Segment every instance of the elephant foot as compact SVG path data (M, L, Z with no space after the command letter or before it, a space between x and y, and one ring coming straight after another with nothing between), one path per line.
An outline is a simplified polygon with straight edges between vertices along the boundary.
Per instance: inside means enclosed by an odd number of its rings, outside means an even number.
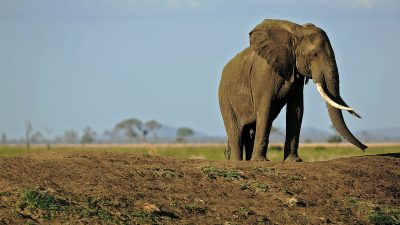
M256 158L252 160L254 161L270 161L268 158L264 157L256 157Z
M303 162L303 161L300 157L292 155L289 155L285 160L284 158L284 162Z

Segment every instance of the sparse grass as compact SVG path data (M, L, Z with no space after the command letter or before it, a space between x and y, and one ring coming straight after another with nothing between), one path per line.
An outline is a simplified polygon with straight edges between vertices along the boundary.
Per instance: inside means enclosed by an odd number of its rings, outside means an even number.
M33 189L25 189L20 192L20 199L15 206L16 216L26 218L31 218L35 217L39 221L47 221L49 222L58 217L67 217L72 216L82 218L93 218L104 222L104 224L127 224L127 222L135 224L160 224L160 220L169 220L179 218L173 213L164 211L146 212L139 209L120 211L116 213L115 209L120 209L119 202L113 203L110 200L88 196L76 199L71 203L55 195L50 194L46 191ZM192 213L202 214L206 214L206 208L200 207L196 205L190 205L185 208ZM24 224L35 224L34 222L29 220Z
M263 183L257 182L258 181L254 182L253 183L253 184L256 189L262 191L260 192L265 192L269 190L269 186Z
M246 207L239 207L237 211L239 214L244 215L253 215L256 213L250 209Z
M248 182L242 183L240 187L242 191L243 190L248 190L258 192L266 192L268 191L270 187L267 185L263 183L256 181L252 181L254 182Z
M70 210L70 203L67 201L56 197L50 194L43 191L38 191L34 189L26 189L21 192L20 196L20 200L16 206L16 211L19 216L28 217L32 214L40 215L43 220L47 221L61 213L66 212Z
M371 212L371 213L369 217L371 223L377 225L400 225L400 212L396 210L389 210L391 209L382 210L381 208L377 207Z
M83 201L82 208L80 211L80 215L83 217L96 217L102 220L107 221L114 221L113 216L107 210L103 209L108 207L112 205L111 204L110 202L104 199L97 199L90 196L86 196Z
M356 206L358 201L358 199L354 197L350 197L348 200L348 203L353 206Z
M385 205L376 204L372 202L368 201L364 201L360 199L353 197L349 197L347 201L348 206L341 210L343 216L347 219L354 214L362 215L366 215L366 219L372 224L379 225L400 225L400 212L398 208L396 209L391 208Z
M246 177L238 172L237 170L233 169L218 168L210 166L206 166L201 169L208 177L213 178L221 177L229 179L246 179Z
M150 169L156 174L160 176L171 178L174 177L182 177L183 175L182 173L177 171L173 169L164 168L160 167L154 167Z
M274 168L264 167L254 167L253 170L254 172L259 173L264 173L269 174L273 173L272 174L276 172Z
M185 206L185 209L190 213L202 214L206 214L207 210L205 207L202 207L195 204L192 204Z
M110 146L106 145L90 146L77 145L75 146L54 146L48 151L45 146L34 146L27 151L26 147L21 145L22 146L0 146L0 156L17 156L26 154L37 153L75 152L114 152L136 154L149 154L149 149L145 147ZM400 153L400 146L369 147L365 153L354 147L341 147L317 146L315 147L301 147L299 150L300 157L305 161L320 161L334 159L344 157L369 155L391 153ZM224 160L224 146L208 146L186 146L178 147L174 146L170 147L156 147L156 151L158 155L176 157L174 158L196 159L219 160ZM283 161L283 152L276 149L274 144L268 152L268 158L272 161Z
M22 192L22 199L19 205L19 208L23 210L28 207L31 206L38 209L46 211L60 211L66 208L69 204L66 200L56 198L54 196L44 192L39 192L33 189L27 189Z
M180 201L176 200L172 202L171 201L170 206L175 208L181 206L182 204Z

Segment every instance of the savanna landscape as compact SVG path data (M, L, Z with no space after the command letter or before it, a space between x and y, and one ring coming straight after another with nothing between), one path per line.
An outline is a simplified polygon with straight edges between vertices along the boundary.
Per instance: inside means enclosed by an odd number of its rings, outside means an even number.
M174 145L66 145L54 146L49 150L42 146L33 146L29 151L23 146L3 146L0 150L0 224L400 224L400 214L399 185L400 147L396 145L373 145L364 153L349 145L324 145L308 144L300 147L300 153L305 162L299 163L282 162L283 153L280 145L273 145L269 153L270 162L238 162L224 160L224 145L204 145L176 144Z
M196 225L317 225L324 224L347 225L400 225L400 119L398 63L400 56L400 0L360 0L356 1L322 0L239 1L183 0L34 0L0 1L0 225L85 224L124 225L167 225L171 224Z

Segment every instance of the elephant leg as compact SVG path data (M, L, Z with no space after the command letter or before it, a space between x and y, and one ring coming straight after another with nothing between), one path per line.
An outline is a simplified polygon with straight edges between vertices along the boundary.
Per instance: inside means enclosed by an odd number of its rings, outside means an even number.
M272 125L274 112L274 108L275 107L271 106L271 101L265 101L260 103L262 107L259 107L260 111L258 113L256 121L256 129L254 143L254 148L252 158L252 160L256 160L269 161L267 158L267 150L269 142L269 136Z
M243 146L241 138L242 129L237 129L237 131L232 131L232 134L229 134L231 132L228 132L229 139L229 141L228 139L230 149L233 154L234 161L235 160L239 161L243 160Z
M242 134L243 128L238 122L235 115L233 114L231 110L224 110L226 111L222 111L222 114L228 138L228 148L229 148L234 160L243 160L243 153Z
M253 153L254 144L255 130L255 124L251 124L246 126L243 129L242 142L244 146L245 152L245 159L250 161Z
M298 95L293 99L289 100L287 104L286 121L286 134L284 150L284 161L301 162L302 160L298 155L298 149L300 133L301 126L304 108L303 103L303 98L302 93Z

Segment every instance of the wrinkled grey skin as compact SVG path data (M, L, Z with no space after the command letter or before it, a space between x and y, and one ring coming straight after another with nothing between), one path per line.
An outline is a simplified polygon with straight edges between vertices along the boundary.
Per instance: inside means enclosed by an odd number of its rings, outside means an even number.
M228 137L228 148L232 151L234 160L242 160L244 151L246 160L267 160L267 150L272 123L283 107L287 104L286 119L286 136L284 150L284 161L301 161L298 152L299 137L304 108L303 103L303 89L305 80L311 79L316 83L320 83L329 97L338 103L347 106L339 93L339 76L334 54L329 39L323 30L311 24L299 25L288 21L278 20L265 20L250 31L250 46L238 54L224 67L219 88L219 101L221 111ZM341 110L327 104L328 112L333 125L340 135L360 149L364 150L368 148L355 138L349 130L344 122Z

